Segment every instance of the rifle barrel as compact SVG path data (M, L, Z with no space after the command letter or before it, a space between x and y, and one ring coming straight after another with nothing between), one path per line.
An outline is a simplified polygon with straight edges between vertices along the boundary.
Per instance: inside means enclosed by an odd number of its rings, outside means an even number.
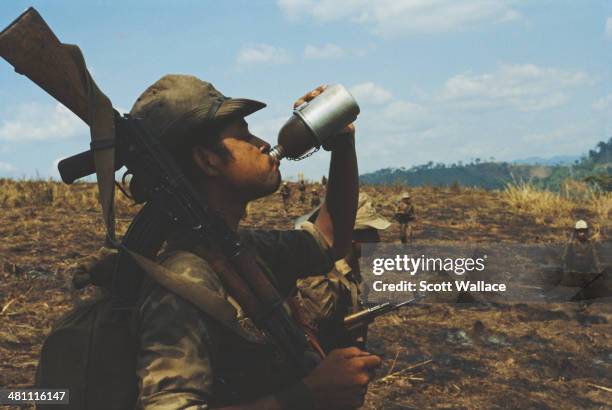
M397 309L398 309L411 303L417 300L417 298L413 298L399 303L395 305L394 306L394 310Z
M386 302L375 306L349 315L344 318L344 324L347 328L351 329L351 328L372 322L375 318L382 315L396 310L417 300L419 298L412 298L412 299L401 302L397 304L391 304L391 302Z

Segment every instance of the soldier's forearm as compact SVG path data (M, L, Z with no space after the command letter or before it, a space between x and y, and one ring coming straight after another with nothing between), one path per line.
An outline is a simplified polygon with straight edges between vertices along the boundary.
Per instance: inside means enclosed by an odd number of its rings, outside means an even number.
M344 257L350 248L357 206L358 190L358 169L353 135L346 142L346 147L332 151L325 202L317 219L316 224L330 242L336 259Z

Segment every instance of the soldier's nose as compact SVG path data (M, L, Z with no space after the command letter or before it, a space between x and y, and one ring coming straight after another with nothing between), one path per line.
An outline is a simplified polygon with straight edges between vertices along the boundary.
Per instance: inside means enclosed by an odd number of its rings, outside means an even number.
M265 153L265 154L269 153L269 152L271 148L270 144L263 142L260 146L259 148L260 152Z
M257 136L251 135L251 144L255 145L262 153L267 153L271 150L271 146L265 141Z

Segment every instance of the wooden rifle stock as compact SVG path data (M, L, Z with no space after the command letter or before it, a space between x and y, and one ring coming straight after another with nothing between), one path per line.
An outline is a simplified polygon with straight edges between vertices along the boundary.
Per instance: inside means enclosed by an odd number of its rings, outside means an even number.
M83 58L79 48L75 45L61 43L40 15L34 8L30 7L0 33L0 56L7 60L14 67L16 72L26 76L88 124L90 123L89 116L86 83L83 73L87 70L82 63Z

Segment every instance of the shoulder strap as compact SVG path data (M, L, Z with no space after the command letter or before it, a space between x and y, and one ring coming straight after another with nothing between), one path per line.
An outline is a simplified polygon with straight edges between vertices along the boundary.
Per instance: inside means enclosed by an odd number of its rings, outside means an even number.
M248 333L240 326L236 317L236 310L226 299L218 295L203 285L187 280L186 278L143 256L126 248L122 249L129 254L140 267L151 276L151 278L161 285L197 306L212 319L239 336L248 340L252 340L253 336Z

